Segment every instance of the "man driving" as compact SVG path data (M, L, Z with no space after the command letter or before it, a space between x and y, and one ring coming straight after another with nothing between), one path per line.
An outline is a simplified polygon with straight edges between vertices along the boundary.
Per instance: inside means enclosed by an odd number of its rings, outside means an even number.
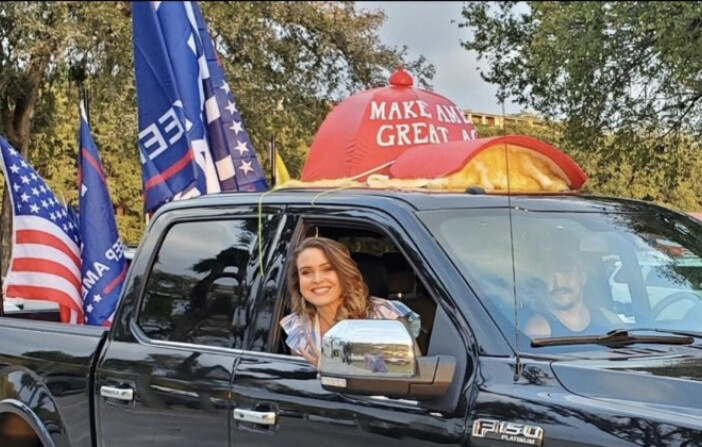
M587 277L582 260L577 251L565 251L555 255L547 276L547 297L544 301L545 307L543 311L532 316L526 323L525 331L531 338L540 337L603 333L609 329L610 324L603 310L598 306L586 302L583 292Z

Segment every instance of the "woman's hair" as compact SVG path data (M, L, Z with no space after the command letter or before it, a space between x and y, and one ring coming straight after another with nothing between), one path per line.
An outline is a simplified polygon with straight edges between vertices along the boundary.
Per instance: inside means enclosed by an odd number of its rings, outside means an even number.
M291 307L293 312L306 318L313 319L316 312L315 306L306 301L300 291L300 284L297 263L300 253L306 249L315 248L323 252L338 276L342 297L335 321L340 321L346 319L356 319L367 318L370 308L369 291L355 262L351 257L349 251L343 244L331 239L320 237L306 238L294 251L287 272L287 280L288 288L291 298Z

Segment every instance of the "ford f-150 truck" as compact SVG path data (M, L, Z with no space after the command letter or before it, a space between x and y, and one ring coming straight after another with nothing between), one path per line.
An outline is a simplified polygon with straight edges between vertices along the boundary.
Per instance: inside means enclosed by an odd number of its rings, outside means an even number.
M316 190L301 188L261 193L220 194L166 204L153 216L131 264L115 317L110 329L41 321L26 310L0 316L0 445L56 447L327 446L520 446L702 446L702 225L691 217L645 202L571 194L489 195L475 189L460 193L360 189ZM318 368L287 349L279 320L291 311L284 278L289 255L301 239L318 235L339 240L349 248L373 296L402 301L421 316L421 331L415 339L400 321L345 320L325 334ZM533 336L526 332L530 319L547 308L554 253L573 253L582 263L586 306L606 317L606 327L590 331ZM374 367L369 358L381 358L382 368Z

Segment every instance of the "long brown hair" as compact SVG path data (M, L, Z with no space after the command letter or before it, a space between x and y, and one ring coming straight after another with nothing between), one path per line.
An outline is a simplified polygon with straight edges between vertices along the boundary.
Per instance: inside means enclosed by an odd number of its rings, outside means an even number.
M291 307L293 312L308 319L312 320L317 312L315 306L306 301L300 291L300 284L297 263L300 253L307 249L316 248L323 252L338 276L342 295L341 303L334 321L340 321L346 319L356 319L367 318L370 309L369 290L356 263L351 257L348 249L342 244L334 240L322 237L312 237L304 240L294 251L288 267L287 276L288 289L291 297Z

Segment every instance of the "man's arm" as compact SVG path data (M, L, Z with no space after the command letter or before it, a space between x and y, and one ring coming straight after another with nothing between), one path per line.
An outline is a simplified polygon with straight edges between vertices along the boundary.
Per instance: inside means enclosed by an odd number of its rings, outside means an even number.
M551 329L549 324L547 320L541 315L538 314L531 317L527 322L524 329L526 334L533 338L540 337L547 337L551 335Z

